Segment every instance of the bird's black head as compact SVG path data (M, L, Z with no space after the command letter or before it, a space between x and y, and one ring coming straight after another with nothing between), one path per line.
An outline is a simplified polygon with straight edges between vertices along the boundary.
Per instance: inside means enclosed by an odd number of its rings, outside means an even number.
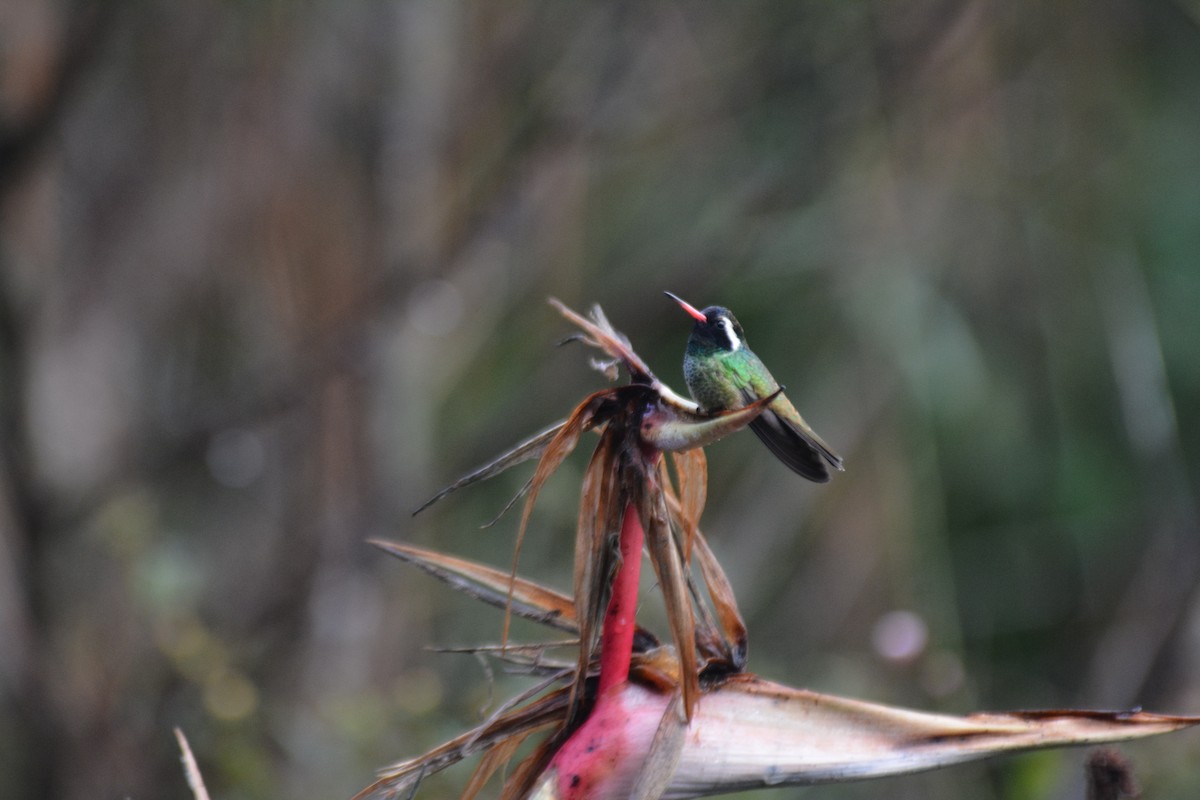
M673 294L665 293L674 300L691 316L696 320L689 342L689 348L734 352L746 346L743 329L732 313L726 308L719 306L710 306L700 311Z

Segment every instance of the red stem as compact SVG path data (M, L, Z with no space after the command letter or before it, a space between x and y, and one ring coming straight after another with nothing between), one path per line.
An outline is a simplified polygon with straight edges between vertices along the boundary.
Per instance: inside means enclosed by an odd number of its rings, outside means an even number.
M613 580L611 594L601 631L600 672L597 698L588 718L561 747L552 759L549 769L557 775L557 797L563 800L592 800L599 797L615 797L628 790L632 765L641 763L652 732L639 738L637 734L647 732L636 724L635 710L640 696L631 696L628 685L635 625L644 531L635 508L630 503L625 509L619 543L621 561Z
M635 626L644 532L635 508L629 503L625 509L619 544L621 563L613 580L610 599L605 616L601 635L599 695L603 696L611 688L626 683L629 674Z

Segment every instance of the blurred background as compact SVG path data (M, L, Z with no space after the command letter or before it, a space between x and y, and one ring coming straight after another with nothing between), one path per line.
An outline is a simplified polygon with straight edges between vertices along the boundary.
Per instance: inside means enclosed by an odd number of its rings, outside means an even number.
M444 483L551 421L603 383L580 346L554 347L571 329L544 301L551 294L580 309L598 301L663 379L678 387L690 321L661 291L734 309L759 353L818 432L846 457L847 471L823 487L799 481L747 433L711 446L707 530L750 622L752 670L793 685L941 711L1076 706L1200 713L1200 538L1196 502L1200 430L1200 5L1192 0L561 3L458 0L388 3L9 2L0 3L0 790L3 798L188 797L171 728L187 732L214 797L349 797L383 764L412 755L468 727L524 683L465 656L425 649L498 640L501 617L365 545L368 536L402 539L507 567L518 515L480 531L530 473L528 468L456 495L414 520L409 512ZM755 798L1083 798L1082 751L1026 755L889 781L754 793ZM522 573L566 590L584 444L543 493L521 560ZM1200 782L1200 735L1185 733L1126 746L1149 797L1188 797ZM463 766L428 781L421 796L448 797L470 774Z

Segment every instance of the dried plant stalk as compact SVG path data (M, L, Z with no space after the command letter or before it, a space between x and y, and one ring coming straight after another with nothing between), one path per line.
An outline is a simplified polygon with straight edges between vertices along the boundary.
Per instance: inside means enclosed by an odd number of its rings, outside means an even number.
M501 800L574 800L688 798L768 785L817 783L912 772L1013 750L1116 740L1172 731L1200 723L1200 718L1130 713L1055 711L953 717L894 708L784 687L746 673L747 633L730 584L698 527L706 496L707 465L700 447L751 422L774 395L731 413L706 414L658 380L596 306L587 319L553 300L553 304L584 332L576 337L627 367L631 383L593 393L567 417L439 492L431 501L534 456L540 456L525 499L510 573L409 546L377 542L379 546L477 598L506 608L500 657L531 669L550 670L537 648L533 660L507 645L510 615L515 613L579 635L577 663L504 707L481 726L417 758L392 766L361 795L395 795L427 775L476 752L485 754L463 796L471 799L528 736L547 730L551 734L506 782ZM602 434L585 473L577 525L572 598L516 577L517 559L540 488L576 446L583 432L594 429ZM674 648L662 647L650 633L636 628L621 672L598 668L597 645L614 576L623 566L614 544L623 537L627 507L635 511L661 588ZM594 756L579 734L600 730L609 744ZM673 486L660 454L671 451L677 486ZM578 788L580 775L558 774L565 769L587 771L587 790ZM702 585L716 615L714 620L698 588ZM699 565L701 585L692 577L691 559Z
M697 448L671 454L675 466L678 483L679 521L683 530L684 548L684 561L690 563L693 543L706 500L707 480L707 461L702 449Z
M580 633L577 676L585 676L596 652L596 645L613 575L618 566L616 552L616 537L620 528L623 509L620 487L620 454L612 440L623 435L619 427L610 424L604 432L584 476L575 546L574 595Z

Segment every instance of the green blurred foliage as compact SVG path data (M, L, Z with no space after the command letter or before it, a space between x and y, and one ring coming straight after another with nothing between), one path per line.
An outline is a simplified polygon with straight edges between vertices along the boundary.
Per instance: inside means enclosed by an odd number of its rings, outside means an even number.
M185 729L216 797L349 796L376 768L453 736L522 682L485 673L470 656L429 654L423 647L496 640L501 618L372 551L367 536L398 537L506 566L517 515L480 531L527 476L514 474L456 496L414 521L408 512L443 483L553 420L602 383L579 346L553 347L570 329L543 301L551 294L580 309L598 301L662 377L677 386L689 322L660 292L733 308L760 354L816 429L846 457L847 472L826 486L802 485L747 435L711 447L707 531L749 617L754 670L792 684L937 710L1079 705L1200 711L1200 561L1195 478L1200 447L1200 147L1200 9L1192 2L702 2L649 4L530 2L94 4L61 1L0 8L0 642L0 797L186 796L170 728ZM867 784L757 793L755 797L1083 797L1081 754L1068 751ZM524 574L566 589L582 454L543 493L520 564ZM1186 734L1129 746L1148 795L1183 796L1199 783L1200 739ZM445 796L467 778L462 768L427 783L428 796Z

